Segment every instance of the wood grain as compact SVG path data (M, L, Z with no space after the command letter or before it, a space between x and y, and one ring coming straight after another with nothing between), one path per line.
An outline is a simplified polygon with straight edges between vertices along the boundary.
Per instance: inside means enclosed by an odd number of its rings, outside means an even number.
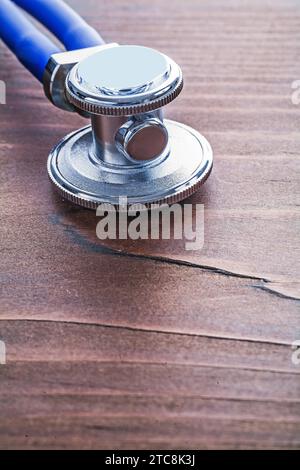
M0 148L1 280L0 337L7 346L7 365L0 365L0 448L99 448L110 449L243 448L300 448L300 369L291 360L293 341L300 339L299 227L299 199L300 107L291 103L291 83L299 78L300 5L298 0L209 0L175 0L171 4L164 0L121 1L71 0L71 4L109 41L136 43L158 48L182 64L186 85L181 97L168 107L166 115L199 129L210 141L214 149L215 165L210 179L188 202L205 203L205 245L202 251L186 251L183 242L177 240L111 241L100 242L95 235L97 219L94 213L70 206L53 192L46 175L45 162L50 149L62 136L85 123L83 119L55 109L45 99L41 88L19 64L4 46L0 46L0 78L7 84L7 105L0 105Z

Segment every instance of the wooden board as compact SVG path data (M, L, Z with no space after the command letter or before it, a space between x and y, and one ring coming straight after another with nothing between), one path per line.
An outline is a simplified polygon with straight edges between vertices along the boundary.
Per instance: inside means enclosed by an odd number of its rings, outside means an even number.
M86 123L82 118L55 109L45 99L41 88L2 44L0 48L0 78L7 84L7 105L0 105L0 147L1 279L0 340L6 341L7 365L0 365L0 448L39 449L43 448L166 449L189 448L300 448L300 367L292 362L292 342L300 339L299 232L300 225L299 200L300 106L291 104L292 82L299 79L300 2L296 0L222 0L193 0L168 2L164 0L121 1L71 0L71 4L110 42L133 43L154 47L168 54L182 65L185 78L185 92L167 108L167 116L197 128L209 139L214 149L215 165L210 179L188 202L205 203L205 243L202 251L186 251L183 241L98 241L95 231L98 220L94 213L71 206L54 193L46 175L45 163L50 148L67 133Z

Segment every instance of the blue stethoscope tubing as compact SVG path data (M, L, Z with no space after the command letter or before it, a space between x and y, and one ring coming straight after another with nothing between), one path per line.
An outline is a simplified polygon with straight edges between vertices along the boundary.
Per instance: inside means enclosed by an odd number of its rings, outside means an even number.
M45 68L51 55L62 50L56 45L46 36L40 32L22 12L18 7L20 7L41 23L54 34L59 41L64 45L67 50L72 50L85 48L103 44L104 42L100 35L90 26L70 7L62 0L0 0L0 37L8 47L16 56L19 60L38 80L42 81Z

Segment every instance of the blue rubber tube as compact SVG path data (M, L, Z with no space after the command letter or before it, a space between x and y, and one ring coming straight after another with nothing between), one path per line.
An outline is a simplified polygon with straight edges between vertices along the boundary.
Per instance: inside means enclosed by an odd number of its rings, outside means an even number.
M58 47L49 39L40 32L24 15L19 8L14 5L10 0L0 0L0 37L4 42L12 51L16 55L19 60L38 80L42 81L44 71L47 63L51 55L60 51Z
M34 17L50 30L64 45L67 50L72 50L95 46L103 44L104 42L100 35L90 26L69 6L63 0L12 0L18 5Z

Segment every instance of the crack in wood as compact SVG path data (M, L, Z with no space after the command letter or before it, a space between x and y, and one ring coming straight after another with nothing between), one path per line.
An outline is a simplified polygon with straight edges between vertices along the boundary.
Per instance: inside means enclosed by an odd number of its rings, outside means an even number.
M254 285L253 288L262 290L274 295L275 295L280 298L298 301L300 301L300 298L298 297L282 293L282 292L276 290L276 289L263 285ZM272 281L267 281L268 283L272 283Z
M96 243L89 240L83 235L79 233L75 226L62 220L62 216L58 215L52 215L48 217L52 224L62 226L64 230L77 245L91 252L115 256L121 256L164 263L174 265L179 267L183 266L198 269L225 276L242 279L248 279L254 281L260 281L263 285L250 286L259 289L284 299L296 301L300 301L300 297L293 296L282 292L273 287L268 287L263 284L274 284L275 281L266 277L260 276L256 276L244 273L236 272L217 267L204 264L190 262L185 260L169 258L168 257L135 253L129 252L124 250L107 247L100 243Z

